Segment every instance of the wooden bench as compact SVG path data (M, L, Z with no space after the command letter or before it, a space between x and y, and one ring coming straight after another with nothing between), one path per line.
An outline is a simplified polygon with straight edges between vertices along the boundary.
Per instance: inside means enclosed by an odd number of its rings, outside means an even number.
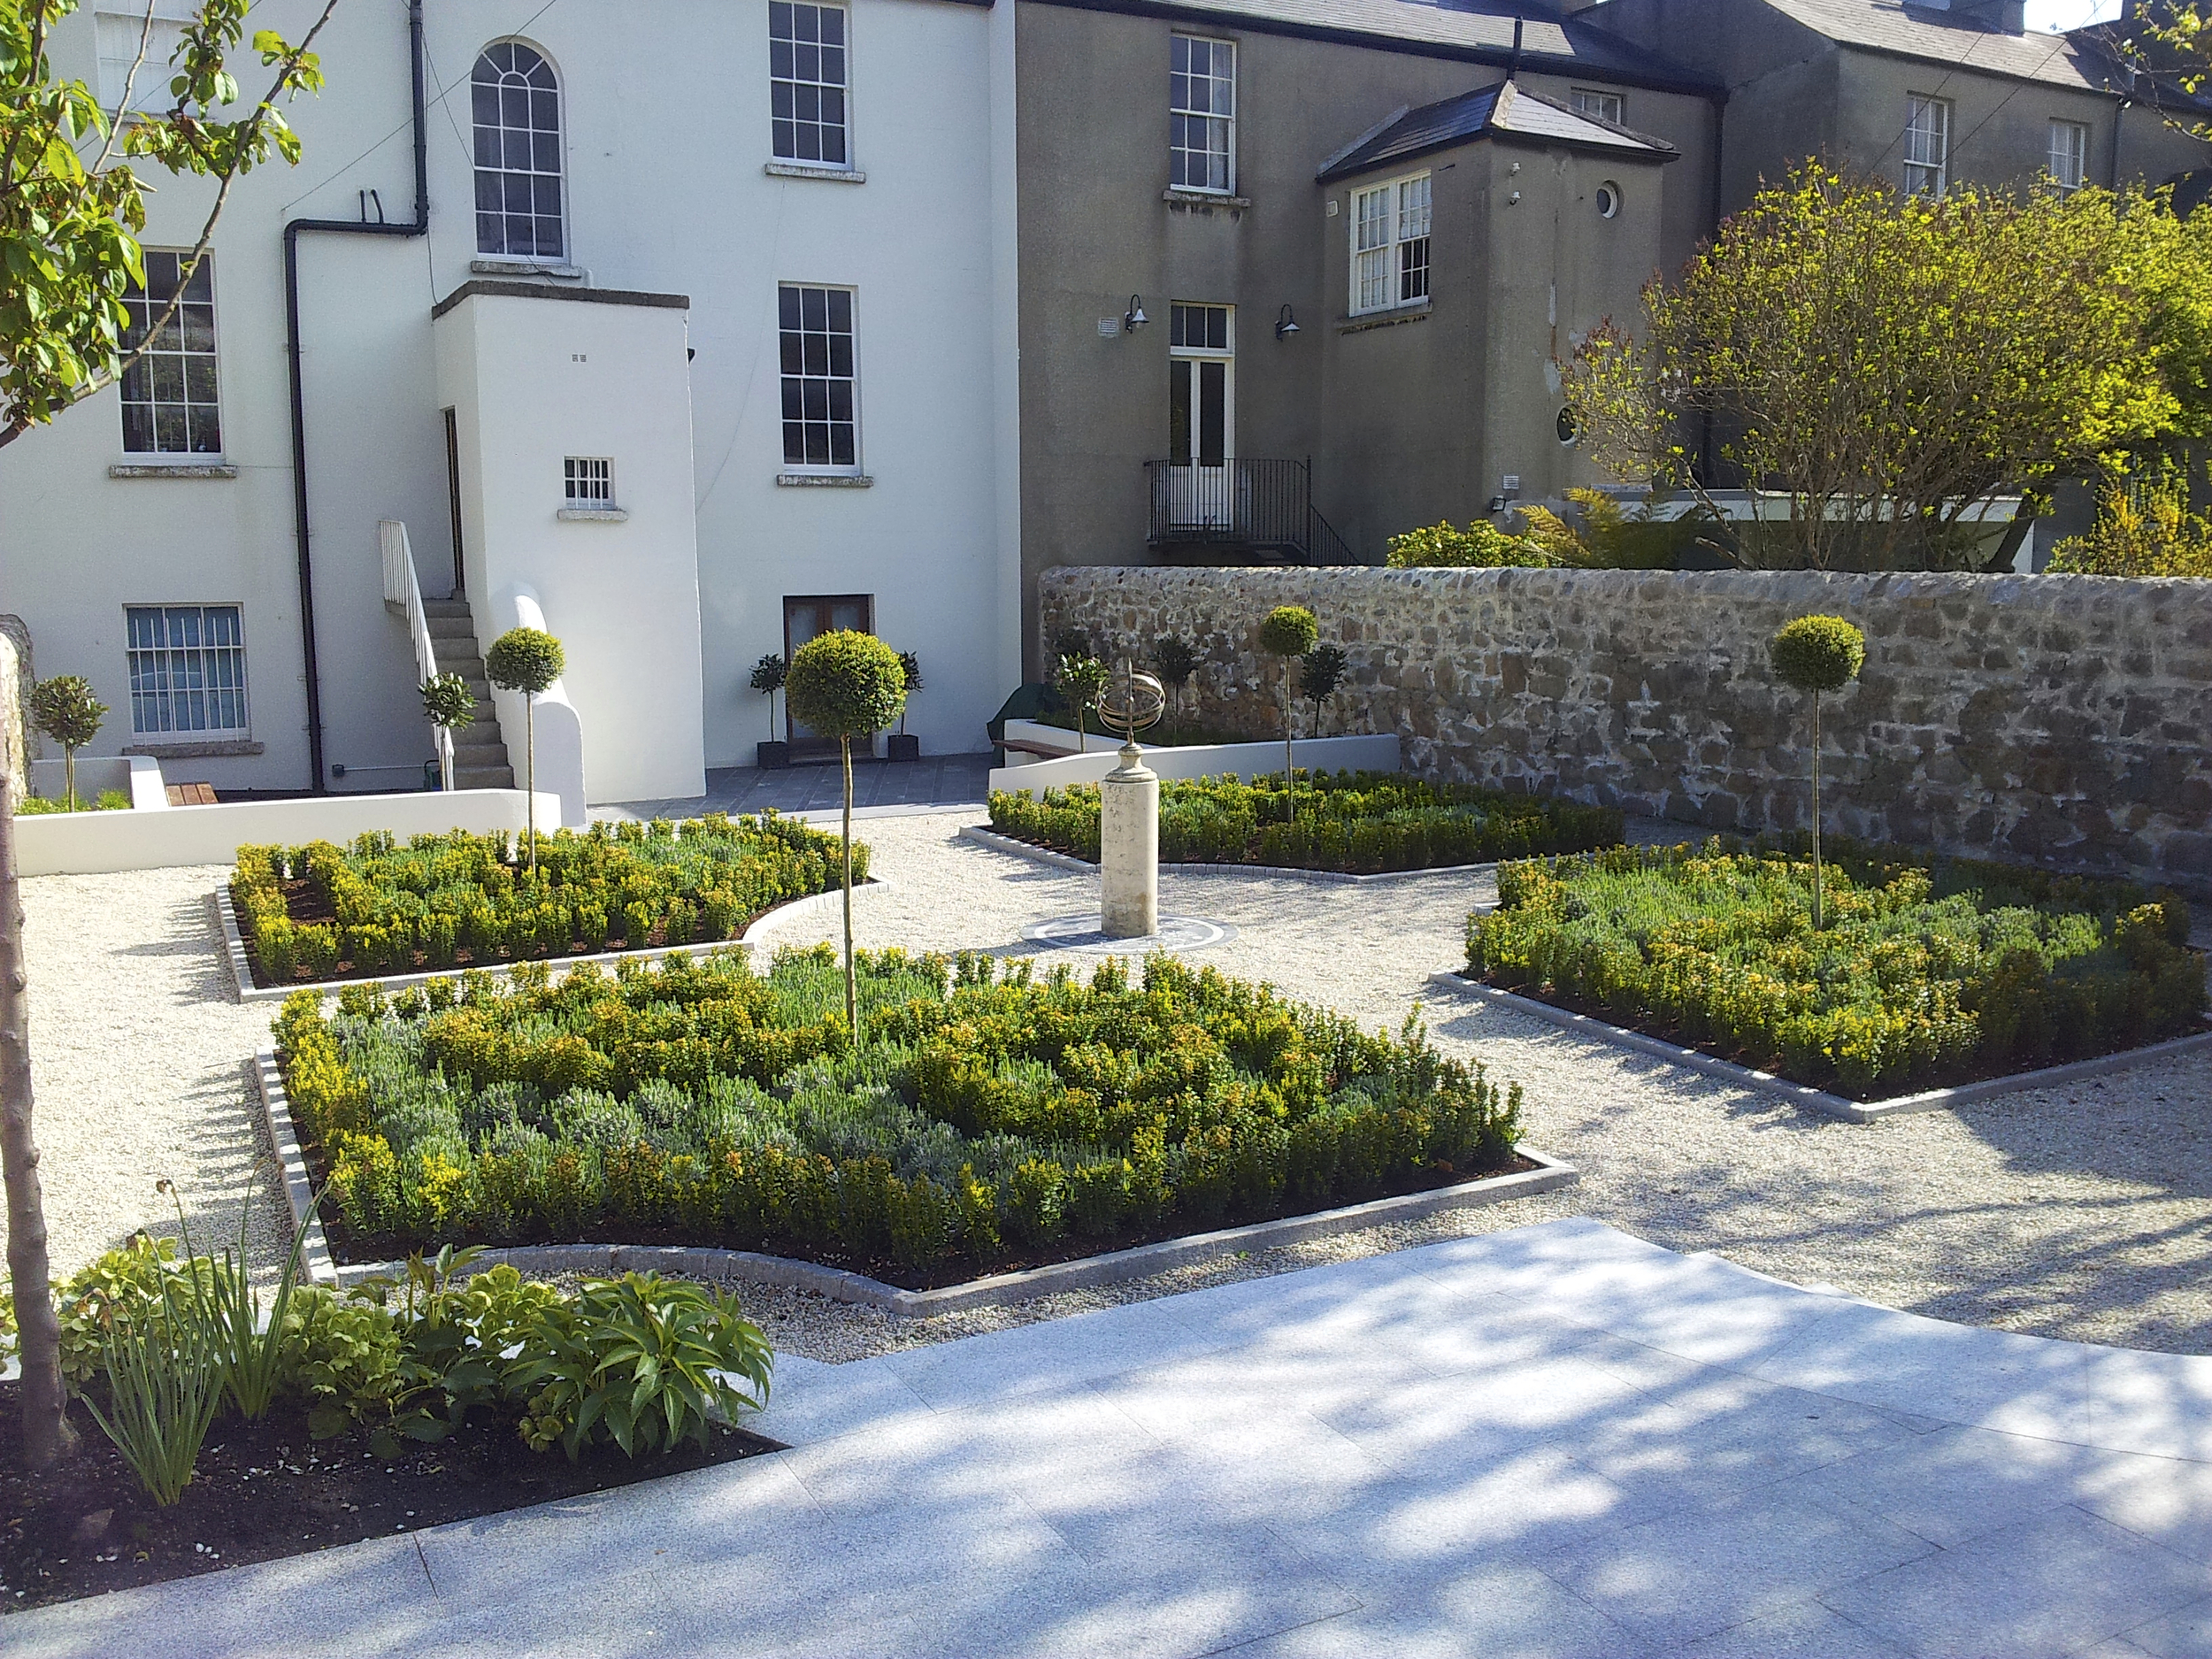
M204 782L166 783L165 789L169 805L173 807L219 804L212 785Z

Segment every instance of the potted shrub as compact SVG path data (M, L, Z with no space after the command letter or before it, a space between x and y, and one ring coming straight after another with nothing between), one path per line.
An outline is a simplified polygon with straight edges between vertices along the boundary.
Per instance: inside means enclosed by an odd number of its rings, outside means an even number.
M1059 658L1054 675L1054 687L1074 713L1079 741L1079 753L1087 750L1086 714L1110 683L1111 671L1097 657L1086 654L1064 654Z
M1824 926L1824 891L1820 849L1820 699L1823 693L1836 692L1857 677L1865 661L1865 640L1861 630L1843 618L1811 614L1793 619L1778 632L1770 648L1776 677L1794 689L1810 694L1812 701L1812 808L1813 926L1816 932Z
M1177 635L1165 635L1156 641L1153 655L1155 669L1169 695L1176 721L1171 728L1180 734L1181 729L1183 689L1190 680L1199 662L1198 653L1188 641Z
M887 739L888 759L894 762L912 762L919 759L918 735L909 735L905 731L906 706L903 703L900 711L898 730ZM910 651L898 652L898 659L905 679L905 688L910 699L912 693L923 688L924 683L917 655Z
M438 672L422 681L419 688L425 713L433 725L450 733L465 728L475 722L475 701L464 678L456 672ZM455 780L441 778L441 787L451 787Z
M749 681L750 688L767 696L770 740L757 744L757 765L763 770L786 768L789 764L789 743L776 737L775 695L785 685L789 666L782 655L772 652L764 655L753 667Z
M565 666L565 652L557 639L541 630L518 626L499 636L486 653L486 669L490 682L500 688L520 692L526 697L526 816L529 869L534 875L538 863L534 820L534 698L559 679Z
M908 685L896 652L872 635L853 630L834 630L810 640L792 656L786 688L787 706L793 718L815 731L838 740L842 764L843 927L848 1032L856 1032L856 983L854 972L851 905L852 740L882 731L899 717Z
M1312 611L1301 606L1279 606L1270 612L1260 626L1258 642L1263 651L1283 660L1283 705L1286 752L1286 795L1291 820L1294 822L1295 808L1292 714L1293 695L1291 661L1316 649L1318 626Z
M1340 685L1348 663L1347 653L1339 646L1325 643L1317 645L1302 657L1299 680L1300 695L1314 705L1313 723L1310 736L1322 736L1322 707Z
M78 808L74 780L74 756L79 749L93 741L100 728L108 707L98 702L88 680L67 674L39 682L32 687L28 703L34 724L42 734L63 746L65 752L65 810L73 813Z

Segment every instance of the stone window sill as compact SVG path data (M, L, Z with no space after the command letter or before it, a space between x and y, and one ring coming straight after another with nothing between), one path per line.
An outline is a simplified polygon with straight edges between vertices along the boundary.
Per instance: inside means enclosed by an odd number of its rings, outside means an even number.
M232 480L238 476L237 465L225 462L202 462L198 463L124 463L111 465L107 474L112 479Z
M216 739L202 741L151 742L126 745L121 751L125 756L143 756L159 759L175 759L257 757L265 753L265 744L244 737L234 739Z
M805 164L772 161L764 164L763 171L769 177L812 180L857 185L865 182L866 173L860 169L822 166Z
M1176 206L1207 208L1219 207L1240 211L1248 209L1252 204L1249 199L1243 196L1169 187L1163 193L1162 201Z
M1335 326L1340 334L1351 334L1426 319L1432 312L1432 302L1428 297L1419 301L1380 311L1340 319Z
M472 273L509 278L541 276L566 281L588 280L588 273L585 269L564 263L545 263L534 261L496 258L478 258L471 260L470 268Z
M780 472L774 477L778 487L798 488L872 488L875 480L867 474Z
M557 519L569 522L597 522L616 523L626 522L629 515L626 510L617 507L562 507L557 511Z

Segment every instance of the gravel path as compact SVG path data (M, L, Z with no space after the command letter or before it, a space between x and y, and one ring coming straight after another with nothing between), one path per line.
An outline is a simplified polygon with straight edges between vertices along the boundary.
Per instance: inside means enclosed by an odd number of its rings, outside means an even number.
M196 1244L203 1249L236 1240L242 1199L252 1190L250 1253L263 1265L280 1261L290 1231L247 1064L255 1049L267 1046L273 1004L238 1004L213 935L209 897L228 867L205 866L91 876L50 876L23 880L36 1131L54 1273L63 1277L142 1228L161 1235L177 1233L177 1214L156 1181L174 1181Z
M784 1349L833 1361L1192 1287L1571 1214L1588 1214L1676 1250L1712 1250L1793 1283L1830 1283L1881 1303L1968 1324L2141 1348L2212 1353L2212 1065L2189 1059L1962 1109L1858 1125L1814 1119L1764 1097L1519 1017L1438 995L1426 973L1463 958L1463 916L1489 882L1459 876L1363 887L1224 872L1164 879L1163 910L1234 924L1239 936L1198 957L1392 1029L1417 1004L1439 1042L1526 1087L1528 1141L1580 1166L1582 1184L1565 1192L1180 1270L1133 1284L915 1323L794 1293L748 1287L746 1302ZM37 1073L50 1216L62 1271L163 1214L152 1179L171 1173L226 1227L260 1142L242 1062L265 1037L271 1007L240 1008L221 987L204 902L219 869L27 881ZM957 840L970 810L870 820L864 830L887 882L855 904L861 944L1029 952L1019 932L1031 921L1096 909L1096 881ZM834 911L770 926L768 939L801 945L833 936Z

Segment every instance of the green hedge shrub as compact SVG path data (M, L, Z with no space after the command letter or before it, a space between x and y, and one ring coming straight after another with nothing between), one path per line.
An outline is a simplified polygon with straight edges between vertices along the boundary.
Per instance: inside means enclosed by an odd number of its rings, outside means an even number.
M1825 862L1827 927L1814 932L1802 856L1716 841L1698 849L1622 849L1502 866L1498 910L1468 922L1469 972L1491 983L1559 1000L1806 1083L1865 1098L2112 1052L2197 1030L2206 1004L2205 961L2186 949L2188 907L2172 893L1976 862L1883 857L1856 848Z
M834 889L840 878L840 839L769 812L734 821L719 813L680 824L597 824L581 834L565 829L541 840L535 874L514 863L516 837L505 833L415 835L403 849L388 832L363 834L347 850L326 841L296 848L242 846L230 887L240 924L264 984L408 972L626 949L717 942L736 936L764 911L791 899ZM855 879L867 875L868 849L854 845Z
M1609 846L1622 840L1624 817L1618 810L1425 781L1399 773L1310 772L1300 777L1296 821L1287 821L1280 773L1242 783L1234 775L1162 782L1158 856L1167 863L1243 863L1362 873L1435 867ZM1094 861L1099 857L1101 807L1098 785L1047 788L1040 800L1026 790L991 794L991 825L1000 833Z
M1040 983L1025 963L865 954L858 964L862 1038L849 1037L839 958L826 948L783 954L764 976L733 951L603 973L586 964L554 983L542 964L526 964L503 987L471 972L386 1000L373 986L349 987L331 1016L311 990L287 1000L277 1024L280 1057L296 1120L327 1176L337 1216L365 1249L460 1240L671 1238L917 1270L1053 1248L1062 1239L1100 1240L1363 1198L1452 1171L1496 1169L1510 1156L1521 1095L1432 1049L1413 1020L1394 1038L1218 974L1156 956L1135 987L1119 963L1104 964L1087 986L1062 971Z

